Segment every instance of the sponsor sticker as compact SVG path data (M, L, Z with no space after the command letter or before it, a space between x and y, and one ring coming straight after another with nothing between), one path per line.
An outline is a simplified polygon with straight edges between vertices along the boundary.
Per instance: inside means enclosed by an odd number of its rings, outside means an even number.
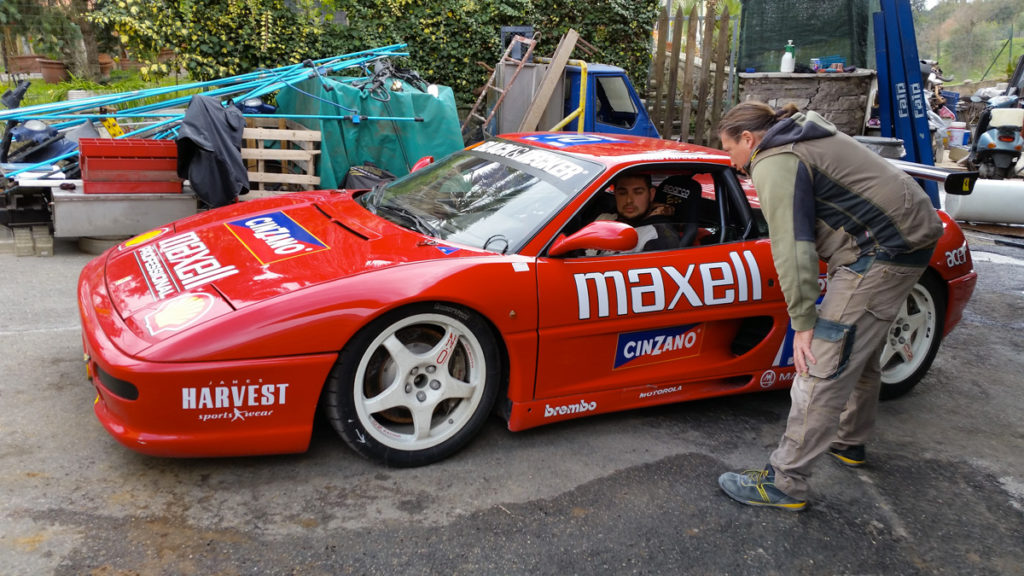
M210 294L199 292L185 294L163 301L156 310L152 311L144 317L144 323L149 333L154 336L163 332L169 332L178 331L198 321L213 307L214 299Z
M574 146L593 144L618 143L628 142L626 140L604 135L563 134L553 133L526 137L522 139L548 145L563 148Z
M194 231L159 241L154 244L146 244L133 253L151 293L158 301L182 292L187 291L236 274L238 270L233 265L223 266Z
M127 250L146 243L170 231L170 229L165 227L148 231L138 235L126 241L119 246L119 251Z
M643 366L696 356L700 352L704 331L703 324L691 324L663 329L620 334L618 338L614 368Z
M288 383L267 383L261 378L243 380L235 379L229 381L223 380L217 382L211 381L206 386L190 386L181 388L181 409L186 412L195 412L198 420L203 422L219 420L231 423L244 422L250 419L271 416L276 408L286 405Z
M624 272L617 270L599 271L574 274L580 320L673 310L679 305L695 308L762 300L761 279L759 267L752 251L730 252L728 261L692 263L681 269L674 266L631 269Z
M279 211L229 222L225 225L254 256L260 263L265 265L302 255L306 255L330 249L330 248L285 213Z

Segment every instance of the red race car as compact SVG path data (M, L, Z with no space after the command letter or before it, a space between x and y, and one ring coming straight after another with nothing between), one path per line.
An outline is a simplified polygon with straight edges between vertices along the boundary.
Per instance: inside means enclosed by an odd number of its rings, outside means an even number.
M708 397L788 388L792 382L791 329L773 265L766 226L752 194L720 151L668 141L597 134L537 133L488 140L373 190L304 192L245 202L195 215L128 240L89 263L82 272L78 291L88 372L98 393L94 408L102 425L123 445L150 455L190 457L305 452L317 409L321 409L344 440L361 455L394 466L424 465L447 457L468 443L495 410L514 431L584 416ZM945 231L930 265L894 323L883 353L884 397L909 391L927 372L943 338L959 321L977 280L967 243L958 225L942 213ZM680 233L681 248L642 251L636 228L603 218L616 209L609 184L622 173L650 177L659 201L675 208L669 222Z

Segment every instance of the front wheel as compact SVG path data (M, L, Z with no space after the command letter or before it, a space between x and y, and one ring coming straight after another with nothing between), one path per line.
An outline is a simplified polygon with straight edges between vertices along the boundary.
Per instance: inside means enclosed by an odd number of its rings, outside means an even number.
M881 359L881 383L880 398L884 400L898 397L907 393L922 379L929 369L941 344L946 304L946 298L941 281L932 273L926 271L910 292L887 333Z
M462 448L480 429L489 415L497 396L501 371L495 339L486 323L475 313L458 306L438 303L416 305L388 313L361 330L344 349L330 375L325 394L325 410L334 428L349 445L362 455L390 466L405 467L424 465L444 459Z

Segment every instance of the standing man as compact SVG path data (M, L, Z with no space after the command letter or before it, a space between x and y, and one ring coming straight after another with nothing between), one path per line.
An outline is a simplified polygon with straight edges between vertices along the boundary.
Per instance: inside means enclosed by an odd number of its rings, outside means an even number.
M762 102L747 101L729 110L718 126L721 141L734 166L751 175L769 228L773 258L794 332L793 359L797 373L791 392L792 403L785 432L765 469L720 475L719 485L726 494L743 504L801 510L807 505L811 461L826 450L845 465L858 466L865 462L865 447L874 426L880 387L880 356L887 330L929 261L943 227L927 195L913 179L836 128L815 112L799 113L792 104L778 112ZM819 309L814 306L819 294L819 259L828 263L828 289Z

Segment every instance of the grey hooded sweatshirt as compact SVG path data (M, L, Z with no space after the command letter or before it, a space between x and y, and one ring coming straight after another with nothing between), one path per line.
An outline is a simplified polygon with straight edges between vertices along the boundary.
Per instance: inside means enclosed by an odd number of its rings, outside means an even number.
M810 111L782 120L766 132L748 167L769 227L773 258L786 301L793 328L799 331L813 328L817 317L815 303L821 291L818 283L819 259L825 261L831 269L850 265L864 257L910 266L926 266L944 228L929 198L911 177L836 128L816 112Z

